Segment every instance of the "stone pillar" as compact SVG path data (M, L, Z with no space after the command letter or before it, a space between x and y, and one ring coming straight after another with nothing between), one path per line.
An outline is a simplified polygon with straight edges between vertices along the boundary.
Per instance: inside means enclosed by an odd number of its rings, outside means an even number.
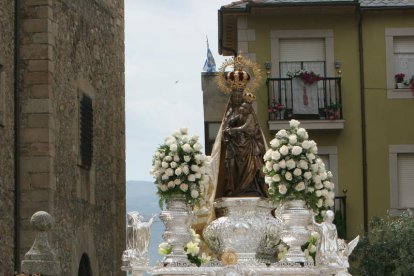
M54 220L51 215L44 211L39 211L34 214L31 218L30 223L33 228L33 230L37 232L35 240L31 248L25 255L25 257L21 264L21 269L23 273L32 274L36 273L47 276L56 276L60 275L60 263L56 259L56 255L50 247L48 240L48 232L52 227L54 223Z

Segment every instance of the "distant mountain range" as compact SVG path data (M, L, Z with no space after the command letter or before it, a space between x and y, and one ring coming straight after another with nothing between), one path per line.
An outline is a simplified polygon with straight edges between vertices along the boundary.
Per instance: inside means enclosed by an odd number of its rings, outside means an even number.
M158 197L156 194L156 187L153 182L145 181L126 181L126 211L129 212L133 211L137 211L141 214L146 218L148 218L152 215L157 215L156 219L151 228L151 238L149 248L150 264L153 265L159 260L161 260L164 258L158 254L158 246L162 241L163 243L162 234L164 231L164 227L163 223L159 220L158 215L160 214L161 210L158 203L159 202Z
M156 187L153 182L145 181L126 181L126 206L127 212L134 211L138 211L144 215L158 214L161 210L158 204L158 197L156 194Z

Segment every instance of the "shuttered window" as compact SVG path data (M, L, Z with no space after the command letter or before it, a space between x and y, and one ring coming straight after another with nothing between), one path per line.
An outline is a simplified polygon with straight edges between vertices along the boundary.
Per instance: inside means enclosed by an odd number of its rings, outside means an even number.
M325 38L304 38L298 39L294 39L280 39L279 43L280 71L281 77L286 77L287 72L291 71L292 72L296 70L303 69L309 70L314 72L323 76L325 75Z
M80 102L80 148L81 162L81 166L89 170L92 164L93 150L93 111L92 100L88 95L83 95Z
M397 166L398 168L398 188L399 208L414 208L414 153L399 153L398 156Z
M408 80L414 75L414 36L398 36L394 38L394 54L395 70L395 74L401 73L405 73L405 79Z

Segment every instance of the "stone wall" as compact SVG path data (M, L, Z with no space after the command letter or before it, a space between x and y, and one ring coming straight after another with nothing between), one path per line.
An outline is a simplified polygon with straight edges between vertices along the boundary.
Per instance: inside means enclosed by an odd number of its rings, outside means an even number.
M0 1L0 97L0 275L13 275L14 267L14 171L14 13L14 1Z
M50 239L61 263L62 275L76 275L82 255L86 253L90 260L92 270L95 275L120 275L121 255L125 245L125 160L124 97L124 8L122 0L26 0L23 5L22 64L23 85L22 94L22 187L22 239L21 254L25 253L33 240L33 235L27 222L33 212L42 209L51 213L56 218L56 225ZM79 102L84 93L93 99L93 161L90 169L80 167Z

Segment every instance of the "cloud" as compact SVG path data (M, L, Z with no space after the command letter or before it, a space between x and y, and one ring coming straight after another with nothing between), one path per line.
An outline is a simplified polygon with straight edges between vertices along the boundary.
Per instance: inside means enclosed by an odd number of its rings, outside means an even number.
M188 127L191 133L197 133L204 144L204 128L201 83L201 72L206 56L206 34L209 38L210 46L217 63L225 59L217 54L217 10L223 5L232 1L216 0L160 0L154 1L132 0L125 0L126 64L126 110L127 180L151 180L149 173L153 154L159 144L163 142L165 136L182 126Z

